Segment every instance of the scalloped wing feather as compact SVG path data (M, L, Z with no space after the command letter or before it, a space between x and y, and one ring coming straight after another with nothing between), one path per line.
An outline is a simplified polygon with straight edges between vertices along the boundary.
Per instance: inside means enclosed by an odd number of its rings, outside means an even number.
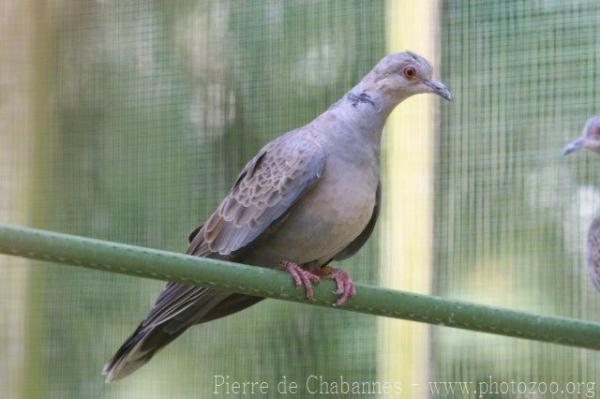
M322 173L326 158L324 152L318 144L312 140L298 135L291 135L282 137L266 146L247 164L229 193L192 240L188 253L203 256L209 253L217 253L222 256L228 256L248 246L263 233L277 220L290 210L306 191L314 185Z

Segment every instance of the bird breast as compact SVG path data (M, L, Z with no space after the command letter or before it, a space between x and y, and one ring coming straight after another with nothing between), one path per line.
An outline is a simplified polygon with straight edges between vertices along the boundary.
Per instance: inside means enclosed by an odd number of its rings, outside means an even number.
M352 242L363 230L367 225L373 212L378 181L378 167L373 167L371 162L352 162L336 157L328 157L323 175L316 184L294 207L285 221L265 240L256 247L247 262L273 267L285 259L301 264L312 262L327 262Z

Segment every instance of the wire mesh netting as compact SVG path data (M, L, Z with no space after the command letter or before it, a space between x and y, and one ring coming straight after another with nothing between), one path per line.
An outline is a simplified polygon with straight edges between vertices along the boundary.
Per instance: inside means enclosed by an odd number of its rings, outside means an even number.
M113 2L55 1L7 1L0 12L0 127L0 217L7 221L103 239L184 252L189 231L200 224L218 204L245 163L267 141L312 119L349 90L391 48L389 31L412 2L378 1L180 1L175 4L156 1ZM595 112L600 6L594 1L493 2L456 0L426 3L438 12L438 26L425 27L429 33L417 40L436 42L437 75L452 88L457 101L437 108L435 140L431 147L432 200L432 265L407 264L411 274L426 276L432 294L547 314L598 320L600 298L587 277L583 254L585 232L592 218L600 212L600 193L592 155L561 159L560 150L570 137L577 136L586 118ZM270 386L266 397L277 397L276 384L284 379L300 384L296 397L312 396L304 384L311 375L322 381L383 381L389 362L380 362L402 331L378 324L375 317L268 300L232 316L191 329L133 376L117 384L104 385L100 368L144 316L163 284L147 280L1 257L0 270L0 385L10 398L164 398L193 398L226 395L227 384L216 387L215 382L267 381ZM425 342L418 379L402 381L404 397L461 397L432 382L466 382L471 396L487 382L555 382L572 397L590 397L599 374L599 355L593 351L433 327ZM388 211L384 226L355 257L343 263L357 282L393 286L380 264L382 258L400 259L403 237L385 235L396 221ZM384 148L384 183L401 185L402 168L419 161L390 145ZM516 397L510 394L488 384L488 397ZM383 187L386 206L391 209L402 207ZM402 356L394 367L409 370L414 366ZM423 141L408 139L403 145L423 146ZM400 3L398 15L390 15L391 5ZM383 334L392 340L380 346Z
M598 294L588 278L583 252L587 228L599 210L600 200L593 156L583 156L578 159L561 158L561 149L570 138L578 135L588 117L597 111L598 4L594 2L489 2L452 1L444 4L442 24L443 75L456 89L457 102L443 111L436 158L435 291L443 296L456 297L540 313L598 320L599 308ZM600 372L597 353L588 351L453 331L434 330L433 339L436 379L455 381L521 381L596 382ZM587 386L581 385L581 397L585 397Z

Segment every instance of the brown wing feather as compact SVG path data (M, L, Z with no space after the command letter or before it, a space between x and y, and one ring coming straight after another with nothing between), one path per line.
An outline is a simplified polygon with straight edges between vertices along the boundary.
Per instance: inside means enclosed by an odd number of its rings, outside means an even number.
M284 215L319 178L325 163L325 155L319 145L312 140L289 134L267 145L247 164L229 193L192 240L188 253L202 256L208 252L226 256L231 255L247 246L266 230L271 224Z

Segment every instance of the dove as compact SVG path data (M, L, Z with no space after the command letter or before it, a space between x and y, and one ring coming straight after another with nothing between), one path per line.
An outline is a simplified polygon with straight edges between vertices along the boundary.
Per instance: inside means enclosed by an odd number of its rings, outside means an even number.
M585 149L589 150L593 152L600 153L600 115L596 115L588 119L580 136L566 145L563 150L563 155L565 155ZM595 287L600 291L600 216L598 216L592 222L588 230L587 241L587 250L586 257L588 268L588 273Z
M267 144L247 163L218 207L189 237L188 255L233 261L260 267L279 268L288 271L296 287L302 287L308 300L313 297L313 284L324 278L335 280L337 298L336 305L344 305L356 292L353 281L347 271L329 266L331 261L345 259L356 253L365 243L373 231L378 217L381 198L380 169L380 146L382 130L389 114L403 100L420 93L432 93L450 101L454 98L445 84L432 78L432 66L425 58L410 51L386 55L343 97L309 123L282 135ZM146 317L126 340L102 370L108 383L127 376L147 362L160 350L190 327L232 314L259 302L262 298L239 294L212 287L201 287L169 282L162 290Z

